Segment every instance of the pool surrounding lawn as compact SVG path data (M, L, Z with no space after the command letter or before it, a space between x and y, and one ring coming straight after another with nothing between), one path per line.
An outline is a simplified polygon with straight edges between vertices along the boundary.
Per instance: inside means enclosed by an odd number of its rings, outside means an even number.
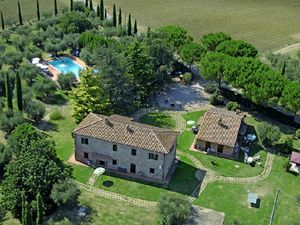
M57 70L62 73L64 74L69 73L73 73L78 78L81 71L85 69L69 57L62 57L62 58L48 62L51 65Z

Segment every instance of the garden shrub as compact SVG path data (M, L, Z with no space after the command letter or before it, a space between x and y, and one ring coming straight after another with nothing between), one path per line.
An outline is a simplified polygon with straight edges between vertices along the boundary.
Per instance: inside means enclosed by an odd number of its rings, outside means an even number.
M218 85L214 83L209 83L205 85L204 90L205 92L211 94L215 93L218 89Z
M192 74L190 73L184 73L183 76L183 80L184 84L188 85L191 84L192 76Z
M36 122L40 121L44 116L46 111L45 107L41 102L37 101L31 101L27 103L25 110L28 115L28 117Z
M59 120L63 119L63 115L62 114L59 110L57 110L53 111L50 115L50 120L55 120L53 121L58 120Z
M240 109L240 106L237 102L233 102L231 101L227 103L226 108L231 111L237 111L235 110Z
M224 97L220 94L217 92L215 92L210 98L210 104L215 105L223 105L224 103Z
M287 137L283 140L285 141L281 144L279 144L276 146L280 152L287 154L290 154L292 152L293 148L293 138L291 137Z
M158 224L165 225L174 225L185 224L188 220L191 208L191 204L188 200L187 198L179 196L167 195L162 195L159 201L158 206Z
M259 138L261 142L267 145L272 145L280 139L281 135L280 129L278 127L266 122L261 122L263 123L259 123L257 127L257 133Z

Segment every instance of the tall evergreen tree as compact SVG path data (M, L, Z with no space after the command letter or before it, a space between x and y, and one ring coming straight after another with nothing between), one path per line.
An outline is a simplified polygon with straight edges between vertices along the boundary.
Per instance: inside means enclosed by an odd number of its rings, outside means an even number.
M118 23L119 26L122 26L122 13L121 8L119 8L119 12Z
M57 0L54 0L54 14L56 17L58 13L57 4Z
M133 33L136 34L137 34L138 30L137 25L137 21L135 19L134 25L134 29Z
M90 0L89 3L90 10L93 11L94 10L93 5L93 4L92 0Z
M281 74L284 75L285 75L286 69L287 60L285 60L282 68Z
M104 4L103 0L101 0L100 5L100 19L103 20L104 20Z
M1 10L1 26L3 31L5 29L5 25L4 20L3 13Z
M73 4L73 0L70 0L70 11L73 11L74 5Z
M7 106L9 109L13 109L12 93L10 80L9 75L8 71L7 73L6 71L6 92L7 102Z
M18 11L19 21L20 25L23 25L22 14L19 0L18 2Z
M22 225L26 224L25 223L25 205L26 199L25 192L23 191L21 196L22 200L22 219L21 217L22 221Z
M19 73L18 71L16 74L16 85L17 101L19 111L23 111L23 104L22 89L22 85Z
M88 4L89 0L86 0L85 3L85 7L88 8Z
M39 22L40 19L40 11L39 0L36 1L37 11L37 18Z
M44 211L44 207L42 197L39 192L36 197L36 205L37 203L36 210L37 213L36 218L36 225L42 225L43 223L44 217L43 219Z
M117 26L117 21L116 8L115 4L113 4L113 26Z
M128 28L127 33L130 37L132 35L132 31L131 18L131 14L129 14L128 23Z
M96 13L97 17L100 17L100 8L99 4L97 4L97 8Z
M104 15L105 19L107 19L107 10L105 8Z
M147 37L149 38L151 34L151 29L152 28L148 27L147 32Z
M30 206L26 200L25 205L25 214L24 225L32 225L32 217L31 213Z

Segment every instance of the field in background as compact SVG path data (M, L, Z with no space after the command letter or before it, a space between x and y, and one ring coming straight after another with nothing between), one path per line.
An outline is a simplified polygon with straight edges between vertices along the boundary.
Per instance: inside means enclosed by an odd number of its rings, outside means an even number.
M18 0L0 0L0 11L2 11L4 16L4 19L12 19L17 22L18 20L18 11L17 4ZM36 19L37 12L36 7L36 0L19 0L22 10L23 20L26 21L29 19ZM53 13L54 11L54 0L39 0L41 17L44 13ZM57 0L58 4L58 11L61 12L64 8L69 7L69 0Z
M279 49L289 44L300 41L300 0L294 0L225 0L222 1L218 0L160 0L114 0L105 2L111 14L112 3L115 3L117 7L121 6L123 13L131 13L132 15L144 29L149 26L152 28L167 24L177 24L187 28L192 35L197 39L207 32L225 31L235 38L244 39L255 45L259 49L261 53Z

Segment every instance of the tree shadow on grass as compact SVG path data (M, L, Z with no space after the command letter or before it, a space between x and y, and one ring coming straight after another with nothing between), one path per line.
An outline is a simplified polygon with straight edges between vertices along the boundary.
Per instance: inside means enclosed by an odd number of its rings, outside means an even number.
M65 105L68 101L67 97L64 94L60 93L55 93L45 99L44 102L51 105Z
M180 161L168 185L158 184L159 183L145 181L140 179L126 176L126 172L125 174L117 174L110 172L106 171L106 175L116 178L120 178L128 181L129 182L131 181L146 185L160 188L179 193L185 195L192 196L192 195L195 190L199 185L200 181L195 177L195 173L198 169L182 161ZM112 181L108 178L104 180L104 182L100 185L102 185L110 190L109 187L118 186L118 181ZM205 176L206 172L207 171L202 171L203 177ZM129 190L127 191L132 191L133 195L134 194L134 190ZM119 194L125 194L126 195L124 192ZM107 183L110 186L106 186ZM133 196L132 193L131 196ZM139 198L138 195L137 198Z
M43 120L39 122L40 123L36 125L37 128L41 130L46 132L49 131L58 131L58 127L57 124L54 123L50 121Z

